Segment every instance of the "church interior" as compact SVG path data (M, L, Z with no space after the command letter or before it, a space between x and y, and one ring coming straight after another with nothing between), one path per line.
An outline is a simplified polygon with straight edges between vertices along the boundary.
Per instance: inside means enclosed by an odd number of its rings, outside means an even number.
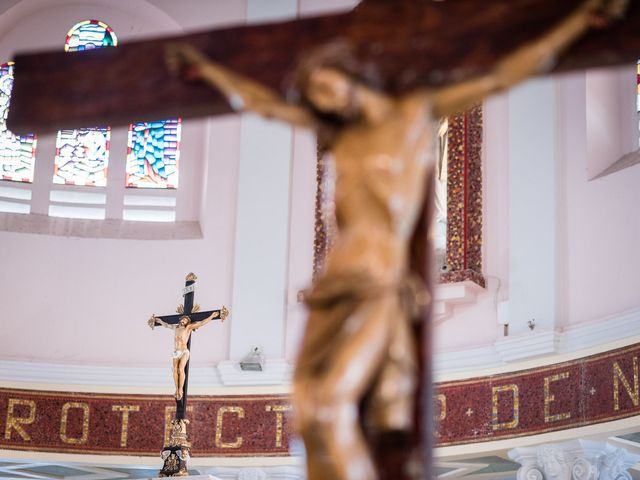
M86 48L118 48L128 42L237 25L249 25L349 11L358 0L116 0L3 0L0 4L0 226L3 347L0 351L0 479L89 479L157 478L175 407L172 361L183 354L167 328L150 328L149 318L185 313L187 295L193 293L193 312L228 309L190 337L187 415L191 442L190 474L229 480L305 479L305 449L291 418L292 378L307 319L304 297L331 246L333 204L330 159L320 153L315 132L247 113L98 127L47 134L14 135L6 125L17 53L60 49L70 55ZM635 284L640 267L640 228L636 208L640 201L639 65L633 64L534 78L439 123L434 220L430 236L435 247L432 334L434 477L445 479L640 479L640 291Z

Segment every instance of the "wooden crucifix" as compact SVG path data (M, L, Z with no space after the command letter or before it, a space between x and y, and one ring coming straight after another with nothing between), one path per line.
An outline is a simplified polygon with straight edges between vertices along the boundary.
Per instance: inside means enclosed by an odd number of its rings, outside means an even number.
M183 303L177 307L177 314L160 316L152 315L148 321L149 327L162 326L174 330L175 334L172 362L173 376L175 386L176 412L175 417L171 424L171 428L169 444L164 446L162 455L164 464L159 476L171 476L187 474L187 463L190 453L190 444L187 439L186 426L188 422L186 418L186 411L191 342L191 333L214 319L225 320L229 313L225 306L218 310L200 312L200 306L194 303L195 282L197 278L193 272L186 275L185 286L182 292L184 299Z
M324 273L306 296L311 313L295 375L296 424L306 443L309 479L404 479L430 476L431 419L429 317L430 300L428 232L433 142L430 132L435 120L527 77L549 71L632 61L640 54L638 1L632 1L627 19L608 29L592 32L591 27L602 27L621 14L625 3L621 0L478 0L365 0L351 13L274 24L232 28L182 37L144 42L79 55L39 54L17 57L14 93L9 128L39 132L99 123L120 124L179 115L189 117L245 109L315 129L320 140L336 159L338 236ZM173 75L165 69L164 59L168 49ZM572 50L569 46L589 32Z
M585 0L485 0L479 5L477 0L362 0L354 11L274 23L235 26L180 36L124 43L113 49L107 48L69 54L56 49L45 53L17 54L14 59L16 67L7 127L16 134L55 132L62 128L81 128L90 125L127 125L133 122L177 117L187 118L230 113L232 109L222 94L201 84L189 84L167 71L164 60L166 43L178 41L186 42L235 72L254 79L282 94L288 93L299 62L312 52L338 39L351 47L353 57L363 69L351 73L360 81L394 95L420 88L433 88L459 83L486 73L503 57L538 37L581 4ZM607 28L590 31L548 65L547 71L556 72L635 62L640 54L640 1L630 0L625 18Z

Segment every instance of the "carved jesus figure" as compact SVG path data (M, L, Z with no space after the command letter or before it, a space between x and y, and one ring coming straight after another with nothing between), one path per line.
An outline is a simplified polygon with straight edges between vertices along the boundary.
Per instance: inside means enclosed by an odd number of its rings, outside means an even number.
M167 323L154 315L149 319L149 325L153 328L156 322L167 328L171 329L175 331L174 342L174 348L172 360L173 376L175 387L175 396L176 400L182 400L185 380L185 368L190 356L190 352L188 348L188 342L192 332L205 325L215 318L219 316L221 312L215 311L205 319L196 323L192 323L189 316L185 315L181 317L177 325Z
M430 298L410 279L408 246L423 199L425 186L434 169L434 143L438 119L461 110L493 92L506 89L550 65L557 54L591 26L603 24L621 13L624 1L588 0L541 38L517 50L497 64L488 75L469 81L432 90L420 90L394 97L354 79L366 70L357 64L347 46L334 44L310 54L300 65L293 90L297 98L286 101L275 92L212 61L188 45L175 44L168 47L168 66L194 80L203 80L226 95L232 107L314 129L323 145L334 155L336 175L335 203L338 234L323 273L305 297L310 313L294 377L293 397L296 427L303 438L307 451L308 479L367 480L378 478L360 427L364 423L382 430L411 430L413 423L413 400L415 389L415 357L406 292L411 292L415 303ZM358 416L364 396L368 396L364 422Z

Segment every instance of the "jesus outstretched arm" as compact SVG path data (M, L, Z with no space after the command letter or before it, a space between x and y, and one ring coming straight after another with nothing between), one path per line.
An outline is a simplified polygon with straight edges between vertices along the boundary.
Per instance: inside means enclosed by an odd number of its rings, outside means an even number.
M153 329L156 325L157 324L159 324L164 327L167 328L174 330L177 327L164 321L160 318L155 316L155 314L152 314L148 321L148 325Z
M183 72L187 78L204 81L224 94L227 98L232 108L237 111L252 111L268 118L274 118L300 126L315 127L317 122L313 115L304 108L287 103L278 93L261 84L234 72L217 63L211 61L201 52L188 44L174 43L168 45L166 51L166 59L168 67L175 75Z
M489 74L435 91L433 97L434 115L438 117L449 116L481 100L490 94L505 90L536 74L549 70L555 63L559 55L591 28L600 28L621 17L625 11L628 0L587 0L565 19L535 41L521 47L498 62Z
M190 323L187 328L191 331L194 331L201 327L205 325L215 318L221 317L220 316L220 312L218 311L213 311L208 317L201 321L194 323Z

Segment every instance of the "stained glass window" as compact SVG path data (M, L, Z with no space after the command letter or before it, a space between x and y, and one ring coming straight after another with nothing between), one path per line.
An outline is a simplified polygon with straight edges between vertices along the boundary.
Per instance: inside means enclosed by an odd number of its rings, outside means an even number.
M74 25L69 31L67 35L64 48L66 52L72 52L81 51L110 46L117 46L117 40L116 36L112 29L106 24L97 20L85 20Z
M33 183L36 143L36 136L32 134L17 136L7 129L6 124L13 82L13 61L0 65L0 179L5 180Z
M72 130L61 130L58 134L56 142L56 151L53 182L57 184L68 184L88 186L106 186L109 148L110 128L99 128Z
M110 130L108 126L101 128L89 128L77 130L63 130L57 133L56 150L53 181L56 184L68 184L88 186L106 186L109 150ZM102 22L95 20L87 20L78 23L71 28L67 35L64 49L68 52L75 52L117 45L117 39L115 34L109 26Z
M175 119L153 122L146 122L129 125L128 144L126 167L126 186L133 188L148 188L175 189L178 185L178 173L181 119Z

